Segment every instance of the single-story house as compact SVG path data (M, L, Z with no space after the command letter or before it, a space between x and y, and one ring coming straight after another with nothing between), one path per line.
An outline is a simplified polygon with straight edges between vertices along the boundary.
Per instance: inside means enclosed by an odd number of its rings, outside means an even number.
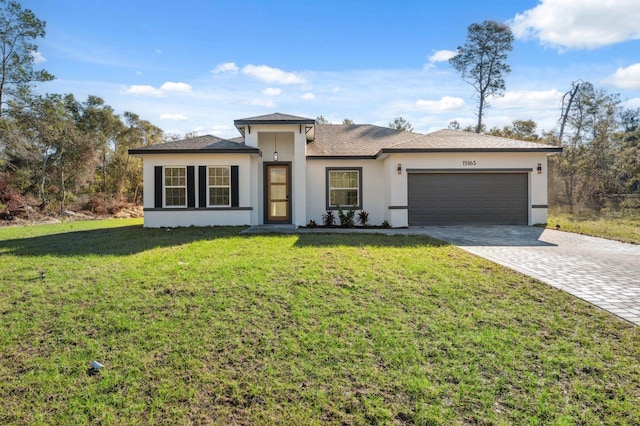
M312 220L321 225L323 213L340 208L369 212L369 224L378 225L386 221L393 227L459 224L512 224L531 225L547 221L547 156L561 151L559 147L453 130L442 130L427 134L421 134L372 125L348 125L316 124L314 119L278 113L234 120L241 137L226 139L208 135L128 150L130 154L142 158L144 186L144 227L286 224L305 226Z

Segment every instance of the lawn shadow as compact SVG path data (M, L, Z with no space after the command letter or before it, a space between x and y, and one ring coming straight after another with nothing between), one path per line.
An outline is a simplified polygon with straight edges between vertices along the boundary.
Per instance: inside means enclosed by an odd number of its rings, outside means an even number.
M390 235L370 233L300 233L294 246L301 247L316 247L349 246L358 247L362 246L383 247L409 247L424 246L435 247L450 246L446 242L424 235Z
M64 256L93 255L111 255L124 256L142 252L159 247L177 246L197 241L236 237L242 227L200 227L178 228L144 228L140 225L127 226L102 229L66 232L56 234L0 241L0 252L21 256L39 256L43 255Z

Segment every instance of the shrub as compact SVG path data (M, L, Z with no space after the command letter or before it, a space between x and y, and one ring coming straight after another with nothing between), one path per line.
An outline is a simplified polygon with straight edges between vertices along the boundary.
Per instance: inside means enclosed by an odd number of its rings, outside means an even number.
M391 227L388 221L386 220L382 223L381 227L387 229L391 228Z
M119 199L106 197L104 193L97 193L86 202L83 208L99 216L109 215L113 215L121 211L127 207L127 203L124 199L118 198Z
M315 221L316 220L310 220L307 225L308 228L317 228L318 225L317 224Z
M335 215L333 211L329 210L328 209L325 215L324 213L322 217L323 221L323 225L326 226L333 226L335 222Z
M362 226L366 226L369 219L369 214L365 210L361 210L358 214L358 221Z
M340 206L338 206L338 215L340 222L340 226L344 227L348 227L350 228L354 226L354 221L355 211L353 208L349 208L346 213L342 210Z

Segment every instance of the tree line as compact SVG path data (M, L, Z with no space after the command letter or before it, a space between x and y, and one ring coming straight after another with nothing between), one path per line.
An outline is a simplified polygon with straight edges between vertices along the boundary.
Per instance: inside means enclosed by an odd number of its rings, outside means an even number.
M74 209L90 208L102 212L111 204L115 205L127 202L140 202L142 194L142 177L141 160L128 156L128 149L162 142L162 130L130 111L120 116L98 96L89 96L82 102L72 94L35 94L32 89L36 83L52 80L54 76L43 69L35 69L38 48L35 42L45 36L45 23L15 1L0 0L0 145L0 211L17 211L37 205L44 212L64 211L71 203Z

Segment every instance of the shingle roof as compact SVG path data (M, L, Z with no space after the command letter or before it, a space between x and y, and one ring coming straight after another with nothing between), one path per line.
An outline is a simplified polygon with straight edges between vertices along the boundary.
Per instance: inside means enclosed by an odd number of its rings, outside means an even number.
M319 158L332 157L353 157L376 158L382 154L413 152L555 152L563 151L559 147L462 131L442 130L427 134L407 132L374 125L346 125L316 124L315 129L315 139L307 145L307 156ZM224 139L211 135L207 135L128 150L132 154L159 153L187 153L191 152L224 153L239 153L256 154L261 151L257 148L245 145L242 137ZM243 120L266 120L271 119L271 123L279 123L292 117L303 120L307 119L276 113L265 116L249 118Z
M319 124L315 126L315 139L307 145L307 156L373 156L383 148L407 141L416 137L416 134L379 126L369 125L345 125Z
M506 138L463 131L457 131L445 129L417 137L402 143L397 144L383 148L383 152L391 152L408 150L443 151L549 151L554 152L561 151L560 147L533 142L517 140Z
M352 156L375 157L387 153L414 152L440 152L463 151L508 152L560 152L561 148L553 146L461 131L442 130L427 134L423 134L401 131L373 125L316 125L316 136L314 141L307 145L307 155L311 157L329 157Z
M211 153L260 153L257 148L245 145L243 138L223 139L216 136L208 135L168 142L160 144L131 149L129 150L129 154L162 153L208 152Z
M234 125L253 124L316 124L314 119L285 114L279 113L270 114L234 120Z

